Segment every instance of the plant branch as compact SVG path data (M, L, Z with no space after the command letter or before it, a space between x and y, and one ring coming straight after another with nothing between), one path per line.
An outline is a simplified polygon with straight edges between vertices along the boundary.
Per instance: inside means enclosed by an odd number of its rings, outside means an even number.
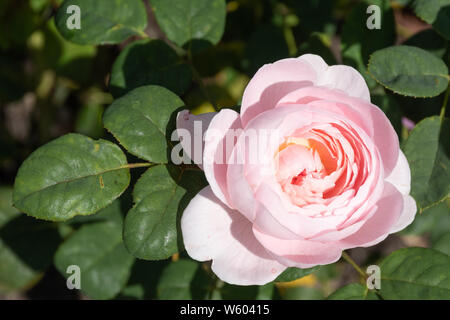
M294 35L293 31L292 30L289 26L284 26L283 28L283 32L287 46L288 46L289 55L292 57L297 55L298 54L298 50Z
M450 82L449 84L446 91L444 98L443 104L441 108L440 117L442 122L444 120L446 111L446 107L448 103L450 91Z
M358 273L360 275L365 279L367 276L366 274L359 266L346 252L342 252L342 258L348 262Z
M157 163L153 163L149 162L150 163L131 163L123 166L120 168L127 168L131 169L133 168L148 167L156 165L158 165Z

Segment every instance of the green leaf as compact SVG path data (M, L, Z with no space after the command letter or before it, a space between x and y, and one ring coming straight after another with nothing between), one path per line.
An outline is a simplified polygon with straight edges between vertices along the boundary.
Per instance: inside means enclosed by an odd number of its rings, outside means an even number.
M420 210L423 210L445 200L450 194L450 125L450 120L446 119L441 123L440 117L434 116L425 119L418 123L411 133L405 143L403 149L409 163L411 170L411 194L415 199Z
M56 227L53 223L37 221L36 219L21 215L10 220L0 228L0 292L10 292L26 290L30 288L39 281L43 273L52 263L53 256L61 240ZM4 218L4 210L0 214Z
M369 73L382 85L396 93L408 96L419 97L431 97L436 96L443 92L447 88L449 79L447 67L443 61L434 55L420 48L409 46L393 46L377 51L371 55L368 68Z
M208 279L204 271L200 268L198 263L190 260L185 260L183 259L176 262L173 262L165 268L160 278L157 288L157 295L160 300L180 300L205 299L209 285L210 279Z
M0 228L4 225L9 221L19 215L19 211L15 208L13 207L12 202L12 196L13 190L11 187L7 186L0 186Z
M415 0L413 3L413 8L416 15L426 22L432 25L434 29L440 33L444 37L448 40L450 40L450 0Z
M421 235L425 233L429 233L430 239L433 242L439 238L446 233L450 231L450 198L446 199L448 200L439 203L425 210L421 214L417 214L412 224L402 231L404 234Z
M224 0L150 0L151 6L155 15L158 24L169 40L181 47L188 45L192 41L196 41L205 42L213 45L219 42L224 31L226 11L226 5Z
M58 249L55 255L54 262L56 267L63 276L68 277L71 275L66 272L68 267L72 265L76 265L80 267L81 289L85 294L94 299L110 299L116 296L127 283L134 260L132 256L128 254L122 242L122 230L121 225L107 221L84 225L61 245Z
M184 209L195 194L206 184L202 172L198 171L180 169L179 167L159 165L148 169L141 177L136 184L133 193L135 205L127 214L124 227L124 241L129 252L140 259L153 260L160 260L165 259L178 252L182 246L179 229L179 220Z
M77 216L73 218L62 223L58 223L58 229L59 233L64 240L80 227L87 223L92 223L104 221L111 221L122 226L123 224L122 204L120 199L116 199L113 203L102 209L95 214L86 216Z
M442 202L437 205L426 210L423 214L426 214L433 209L436 209L435 214L435 225L429 233L429 238L432 244L437 243L441 237L450 232L450 198L447 198L446 201Z
M448 232L436 241L433 245L433 249L437 250L448 255L450 255L450 229L449 232Z
M59 31L67 40L80 44L113 44L121 42L133 35L143 35L147 24L147 17L145 5L141 0L98 0L94 1L88 0L65 0L58 10L55 19L56 25ZM73 13L67 13L67 8L72 5L76 5L80 8L81 18L80 29L69 29L66 25Z
M131 154L154 163L168 163L168 140L165 136L170 137L171 132L168 132L168 126L173 115L176 110L185 104L177 95L162 87L156 86L144 86L133 90L115 101L106 111L103 119L104 125L114 136Z
M314 272L319 269L320 269L320 266L315 267L306 269L302 269L293 267L288 268L273 281L277 282L287 282L296 280Z
M123 221L122 206L120 199L116 199L109 205L107 207L100 210L94 215L84 216L77 216L65 222L67 224L72 226L75 225L81 225L85 223L88 223L104 221L112 221L117 224L122 225Z
M191 83L192 79L192 74L191 70L187 64L182 62L175 51L164 42L160 40L144 40L134 42L126 47L121 53L114 63L112 70L110 84L110 90L115 97L119 97L132 90L140 86L147 85L159 85L165 87L179 95L183 94L187 90Z
M330 300L377 300L379 299L374 292L369 290L364 286L358 283L352 283L341 288L332 293L327 299Z
M24 161L17 174L14 187L13 202L18 209L34 217L46 220L59 221L66 220L77 215L87 215L92 214L105 207L122 194L129 184L130 178L126 157L118 146L105 140L94 140L78 134L67 134L41 147L35 151Z
M396 251L383 260L380 265L381 273L381 287L379 291L383 299L440 299L438 300L450 299L450 256L432 249L420 248L404 248Z

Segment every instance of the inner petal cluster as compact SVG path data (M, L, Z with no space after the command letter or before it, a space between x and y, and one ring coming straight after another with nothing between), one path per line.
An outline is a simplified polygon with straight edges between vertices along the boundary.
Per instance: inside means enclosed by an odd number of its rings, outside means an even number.
M275 156L277 165L276 178L283 191L295 206L303 207L314 204L328 205L338 196L347 191L353 194L357 192L359 187L364 181L367 174L367 164L363 155L366 151L363 144L358 135L349 128L338 124L324 124L297 130L280 144Z

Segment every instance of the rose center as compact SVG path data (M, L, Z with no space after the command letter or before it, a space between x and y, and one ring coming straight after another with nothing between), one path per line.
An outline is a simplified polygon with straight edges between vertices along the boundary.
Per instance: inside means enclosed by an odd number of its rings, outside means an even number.
M294 204L301 206L312 203L322 203L327 197L327 191L331 190L335 185L335 180L329 177L336 169L338 165L335 147L332 139L324 133L317 130L313 130L301 136L295 136L287 138L279 147L276 155L277 159L277 170L276 177L285 194L289 196Z

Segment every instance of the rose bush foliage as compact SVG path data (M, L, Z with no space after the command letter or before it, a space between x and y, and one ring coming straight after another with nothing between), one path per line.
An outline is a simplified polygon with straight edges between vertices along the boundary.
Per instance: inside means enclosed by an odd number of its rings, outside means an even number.
M163 0L28 0L19 2L7 0L0 3L0 91L2 151L0 157L0 293L37 294L40 285L52 280L55 272L70 280L69 266L81 267L81 293L93 299L133 298L190 299L450 299L450 160L449 91L448 1L316 0L299 1ZM381 289L367 289L365 267L374 263L381 268ZM368 5L379 7L380 29L368 28ZM65 280L60 280L63 292L76 296L78 291L66 291ZM79 19L81 29L73 28L66 22ZM80 7L79 18L68 8Z

